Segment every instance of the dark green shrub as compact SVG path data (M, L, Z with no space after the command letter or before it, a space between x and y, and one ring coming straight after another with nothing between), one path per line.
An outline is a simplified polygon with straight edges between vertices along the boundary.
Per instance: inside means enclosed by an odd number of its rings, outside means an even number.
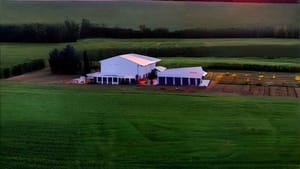
M11 75L14 76L20 75L24 73L23 72L22 65L20 64L13 66L11 70Z
M81 67L81 63L79 58L75 53L75 48L70 45L66 45L64 49L60 51L57 49L52 50L49 54L49 63L52 73L59 74L73 74L78 73Z
M28 62L30 63L23 63L22 65L22 69L23 71L22 70L23 73L30 72L33 70L32 67L32 62Z
M90 62L89 63L90 69L98 70L100 67L100 65L98 61L92 61Z
M43 59L38 59L25 63L16 65L9 68L0 69L0 78L7 78L11 76L15 76L20 75L25 73L30 72L37 70L43 69L45 67L45 63Z
M45 67L45 63L43 59L35 59L37 60L32 60L31 62L32 70L39 70L44 68Z
M11 76L11 72L9 68L4 68L2 72L4 73L2 74L3 76L1 77L5 78L9 78Z
M83 53L83 70L84 68L83 73L85 75L90 72L90 68L91 70L90 65L89 58L87 54L87 53L86 49Z

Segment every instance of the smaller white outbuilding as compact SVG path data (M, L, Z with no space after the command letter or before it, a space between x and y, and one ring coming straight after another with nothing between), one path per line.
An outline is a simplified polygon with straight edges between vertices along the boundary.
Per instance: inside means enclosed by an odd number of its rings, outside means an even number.
M159 85L180 86L202 86L203 82L203 78L207 73L201 68L203 67L187 67L185 68L176 68L166 69L166 70L161 72L157 72L158 82Z

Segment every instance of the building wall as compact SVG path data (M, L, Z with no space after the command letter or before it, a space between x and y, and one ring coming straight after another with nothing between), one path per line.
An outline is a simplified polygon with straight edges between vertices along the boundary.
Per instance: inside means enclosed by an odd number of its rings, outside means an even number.
M202 82L202 78L193 78L179 77L163 76L158 76L158 83L159 85L176 86L200 86L200 85Z
M138 69L138 65L125 59L116 57L114 58L109 59L102 61L101 62L101 74L110 75L127 76L131 76L135 77L137 73Z
M112 58L102 61L101 62L101 74L110 75L126 76L130 76L134 77L138 74L141 77L149 73L155 68L156 64L152 64L145 66L141 66L135 63L129 61L125 59L117 57L113 58Z
M142 77L147 74L149 74L154 68L155 70L156 64L155 63L145 66L139 66L139 72L138 70L139 73L137 74L141 77Z

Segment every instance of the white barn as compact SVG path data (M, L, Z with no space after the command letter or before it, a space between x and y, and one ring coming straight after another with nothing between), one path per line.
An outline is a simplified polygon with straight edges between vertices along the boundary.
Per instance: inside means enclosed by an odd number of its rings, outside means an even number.
M128 54L120 55L99 61L101 70L100 72L91 73L86 75L90 78L93 78L96 83L103 84L118 84L123 83L128 84L132 84L136 83L136 79L141 79L146 78L149 73L156 67L156 63L160 61L160 59L132 53Z
M161 60L156 58L137 54L131 53L129 54L120 55L99 61L100 65L100 72L91 73L87 74L88 79L93 79L94 82L100 84L136 84L142 81L147 81L147 75L153 71L151 70L156 70L157 74L157 81L154 83L160 85L179 86L206 86L209 84L209 80L203 80L203 78L207 73L200 67L196 67L174 68L168 69L164 67L155 65Z
M165 69L167 70L161 72L157 72L158 82L159 85L179 86L206 86L205 83L208 83L205 81L204 83L203 77L208 73L204 71L203 71L202 67L187 67L185 68L181 68Z

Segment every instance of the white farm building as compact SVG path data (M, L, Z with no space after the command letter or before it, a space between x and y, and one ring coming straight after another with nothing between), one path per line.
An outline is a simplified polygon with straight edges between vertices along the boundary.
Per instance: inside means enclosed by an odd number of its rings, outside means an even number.
M94 82L100 84L136 84L142 81L147 80L149 73L155 70L157 75L156 84L160 85L177 86L208 86L209 80L204 82L203 78L207 73L203 71L202 67L196 67L176 68L168 69L161 66L156 66L156 63L161 60L156 58L137 54L128 54L120 55L99 61L100 65L100 72L91 73L86 75L89 79L93 79Z
M156 67L156 63L161 60L156 58L155 58L137 54L124 54L99 61L100 65L100 72L93 73L87 74L88 77L92 77L96 83L103 84L118 84L122 83L129 84L135 84L137 79L142 79L146 78L149 73Z
M204 71L203 71L202 67L188 67L186 68L182 68L166 69L166 70L161 72L157 72L158 83L159 85L178 86L201 86L201 85L203 82L203 78L207 73Z

